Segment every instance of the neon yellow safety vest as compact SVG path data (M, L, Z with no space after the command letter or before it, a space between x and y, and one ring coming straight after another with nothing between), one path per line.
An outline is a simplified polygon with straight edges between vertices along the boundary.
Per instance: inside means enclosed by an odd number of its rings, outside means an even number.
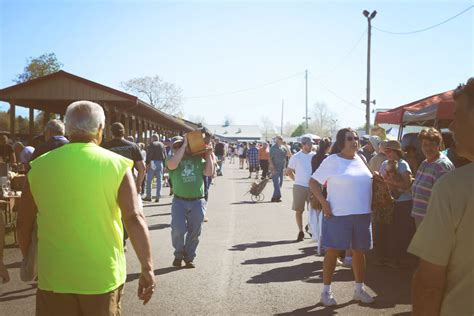
M123 247L123 230L118 202L118 189L127 170L133 166L132 161L91 143L70 143L45 154L31 162L31 169L27 175L33 197L38 209L37 217L38 233L38 285L39 289L61 293L88 294L101 294L109 292L124 284L126 277L126 264Z

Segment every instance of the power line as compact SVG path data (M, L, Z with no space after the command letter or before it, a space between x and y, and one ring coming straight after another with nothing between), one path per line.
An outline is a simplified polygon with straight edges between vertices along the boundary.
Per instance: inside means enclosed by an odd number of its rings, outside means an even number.
M330 71L328 71L329 75L331 75L342 63L346 59L351 55L358 46L364 37L367 32L367 31L365 28L364 30L358 39L354 44L347 52L344 56L340 58L338 62L335 64L334 65Z
M471 5L471 6L467 8L459 13L441 22L431 26L421 29L413 31L403 32L395 32L382 29L379 28L375 26L373 26L373 28L381 32L390 34L395 35L406 35L418 33L426 31L435 28L448 22L467 12L473 8L474 8L474 5Z
M313 78L326 90L335 97L342 101L349 106L350 106L359 110L365 110L342 97L335 92L329 88L318 78L313 75ZM309 74L312 75L312 73Z
M283 78L272 81L266 83L261 85L243 89L221 93L205 95L200 96L184 97L184 99L192 99L207 98L223 96L237 94L253 90L255 90L266 87L270 85L272 85L282 81L288 80L301 75L305 73L302 71Z

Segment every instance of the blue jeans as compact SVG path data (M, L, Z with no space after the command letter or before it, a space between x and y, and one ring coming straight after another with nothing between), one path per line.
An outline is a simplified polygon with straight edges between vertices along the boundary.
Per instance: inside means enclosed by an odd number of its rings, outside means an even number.
M199 243L199 239L202 229L202 225L204 220L205 210L204 208L205 200L201 199L192 201L186 201L175 197L173 200L171 210L171 229L172 245L175 250L174 255L176 259L183 259L186 261L193 261L196 256L196 250Z
M161 195L162 180L163 172L163 161L159 160L153 160L155 161L151 161L151 165L149 169L148 171L147 169L146 182L146 197L147 199L151 199L151 195L152 183L153 177L156 177L157 181L156 194L156 199L159 199Z
M281 192L280 188L282 187L283 181L283 169L279 169L275 170L272 170L272 177L274 189L274 192L272 198L275 199L280 199L281 197Z

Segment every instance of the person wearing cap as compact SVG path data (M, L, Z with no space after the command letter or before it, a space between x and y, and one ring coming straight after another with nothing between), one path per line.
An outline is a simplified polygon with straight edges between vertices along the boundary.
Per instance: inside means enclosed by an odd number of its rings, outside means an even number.
M203 176L211 177L214 172L214 162L212 158L212 148L208 147L203 158L199 155L194 156L187 153L187 138L176 136L173 142L173 154L171 158L167 159L166 165L169 171L169 176L172 181L174 194L171 210L171 231L172 243L174 250L174 259L172 265L176 267L181 267L184 260L185 268L195 268L194 262L205 215L205 192Z
M309 137L301 137L301 150L290 157L286 173L294 181L293 190L293 204L292 208L295 212L296 223L299 230L296 241L304 241L303 222L303 213L309 202L309 183L312 173L312 164L311 164L314 154L312 151L313 140Z
M283 144L283 140L282 136L275 136L275 145L271 146L269 154L270 156L269 162L270 168L272 175L274 190L271 201L274 202L281 202L281 189L283 182L284 177L283 172L286 165L286 159L291 156L291 152L287 149L289 148Z
M368 162L369 168L370 168L372 172L378 172L380 169L381 164L386 160L387 160L387 157L385 153L385 149L386 141L379 138L376 138L372 136L368 139L371 141L373 146L376 153L376 155Z
M388 266L394 268L400 268L402 256L403 256L413 235L415 226L411 213L413 201L411 192L412 178L412 173L409 164L402 158L403 154L400 142L393 140L388 140L385 146L385 152L387 156L387 160L382 163L379 172L384 178L395 199L393 214L393 221L391 224L385 223L379 223L378 228L377 252L379 259L379 264ZM391 175L387 170L389 164L397 167L396 176Z
M370 135L369 140L366 145L361 148L358 153L363 156L366 160L367 163L369 163L371 159L375 156L376 153L373 144L375 141L374 137L375 139L375 137L379 138L376 136L371 136ZM372 137L372 142L371 140Z
M155 202L159 202L161 195L162 182L163 174L163 166L166 156L165 148L164 144L160 142L157 134L153 134L151 137L149 146L147 147L146 162L146 168L147 172L146 179L146 197L142 200L150 202L152 198L152 184L153 178L156 178L156 191Z
M412 315L416 316L423 315L474 315L474 302L473 298L474 288L474 241L473 234L474 212L474 143L473 139L474 121L474 78L470 78L466 85L461 85L454 91L453 96L455 103L454 120L449 127L453 133L458 154L471 162L446 174L437 181L434 185L425 216L410 244L408 251L419 258L419 266L413 276L411 292L413 309Z
M38 288L36 296L36 315L119 315L126 276L126 259L122 243L123 233L122 219L127 229L141 268L138 284L138 297L146 304L151 298L155 289L154 273L149 232L142 209L138 205L137 191L131 170L132 161L115 153L100 147L105 124L105 115L101 105L88 101L77 101L68 106L65 116L65 128L71 142L41 156L31 162L31 166L18 208L17 227L19 247L24 257L28 253L35 222L38 228Z

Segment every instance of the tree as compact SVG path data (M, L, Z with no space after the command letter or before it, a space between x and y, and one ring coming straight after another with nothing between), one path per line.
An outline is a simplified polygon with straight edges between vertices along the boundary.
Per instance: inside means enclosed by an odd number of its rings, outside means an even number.
M44 54L36 58L30 57L27 61L27 66L25 66L23 73L17 75L17 77L14 81L17 83L21 83L53 73L59 71L63 66L63 64L59 62L55 54L50 52L49 54Z
M311 114L312 118L313 118L309 127L308 131L322 137L326 137L331 136L333 132L337 129L337 121L333 112L329 110L326 104L321 102L315 103Z
M161 111L174 115L182 115L181 111L181 107L183 103L183 93L181 88L172 83L166 82L157 75L150 77L149 76L131 79L121 84L124 89L135 94L146 101L151 105Z
M306 132L305 131L304 123L302 123L298 125L295 130L291 133L291 137L297 137L302 135Z
M261 119L261 131L264 135L265 140L266 139L276 136L277 134L275 130L275 127L273 123L267 116L263 116Z
M228 114L227 114L224 119L224 123L223 123L225 127L232 125L234 122L233 118Z
M298 126L289 122L286 122L283 127L283 135L281 136L287 136L291 137L291 135L293 132L297 127Z

